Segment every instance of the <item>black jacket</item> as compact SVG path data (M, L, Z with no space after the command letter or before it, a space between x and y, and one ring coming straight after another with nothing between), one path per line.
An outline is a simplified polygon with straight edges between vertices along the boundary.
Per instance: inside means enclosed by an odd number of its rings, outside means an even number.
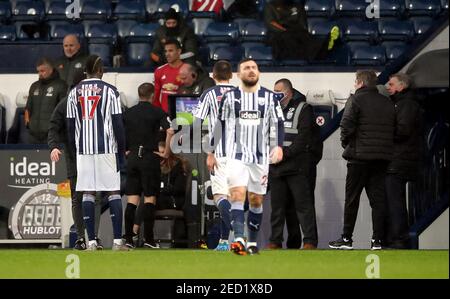
M57 59L55 63L55 67L58 71L61 79L65 81L68 86L72 86L75 78L78 75L76 74L84 71L86 62L88 55L84 54L80 48L80 51L70 58L63 56Z
M67 85L59 76L58 72L55 70L49 79L40 79L32 84L29 90L29 94L26 106L26 110L29 112L30 120L28 128L31 135L39 139L47 138L47 134L49 127L50 118L57 104L63 99L64 99L67 93Z
M287 146L283 146L283 159L281 163L269 165L270 175L275 177L302 173L306 175L311 174L311 169L321 160L323 145L320 136L320 129L316 123L312 106L305 103L298 117L298 122L297 126L298 134L293 136L291 145ZM285 118L285 125L293 121L293 116L297 107L301 103L306 101L306 96L295 90L293 98L289 102L283 109L283 113ZM285 131L285 140L290 139L289 131Z
M216 85L214 80L210 76L209 78L209 73L202 68L201 67L197 67L198 77L190 87L182 86L181 85L178 91L179 94L201 95L204 91Z
M423 126L422 111L418 103L415 99L415 95L413 91L408 89L391 96L391 99L395 105L396 119L396 128L394 138L394 156L388 168L388 172L399 172L416 173L419 160L422 154L423 146Z
M395 112L393 103L390 99L378 93L378 91L375 87L371 88L364 87L357 90L347 101L342 119L340 124L341 130L341 139L342 145L345 149L343 155L346 160L392 160L394 148L393 146L395 123Z
M67 140L68 136L67 132L66 121L67 98L60 101L54 110L50 120L48 135L48 145L51 151L56 148L60 150L65 149L65 157L67 173L67 177L74 177L77 175L76 160L76 155L75 150L70 148Z

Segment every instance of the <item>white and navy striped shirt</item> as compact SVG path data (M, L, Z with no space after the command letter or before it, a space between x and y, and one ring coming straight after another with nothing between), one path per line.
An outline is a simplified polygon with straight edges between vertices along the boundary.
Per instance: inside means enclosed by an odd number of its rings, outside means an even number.
M219 140L219 142L215 147L214 143L214 139L213 135L216 123L218 119L219 111L219 106L223 96L226 92L230 90L236 88L231 85L220 84L210 88L204 91L201 97L198 105L193 113L194 116L203 120L207 118L208 120L208 127L210 146L214 147L214 152L216 157L225 157L225 152L224 139ZM222 129L222 133L224 132Z
M118 152L118 146L116 138L114 134L112 119L112 115L116 115L122 113L119 93L115 87L99 79L94 78L84 80L69 92L67 104L67 118L75 119L75 142L77 153L82 155L101 154L112 154Z
M280 140L284 134L283 124L284 118L282 110L279 102L281 96L263 87L259 87L255 93L244 92L241 88L232 90L226 93L223 97L219 113L219 119L225 122L225 129L226 151L227 158L239 160L245 163L260 164L269 164L269 156L271 147L278 145L282 145L283 140ZM271 144L271 139L279 137L275 144Z

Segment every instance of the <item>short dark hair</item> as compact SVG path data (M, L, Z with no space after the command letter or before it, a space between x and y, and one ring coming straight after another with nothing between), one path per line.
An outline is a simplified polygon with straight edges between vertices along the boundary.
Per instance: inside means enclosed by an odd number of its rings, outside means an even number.
M182 48L180 43L177 39L171 38L169 40L168 38L164 44L164 46L171 45L175 45L177 49L181 49Z
M93 75L103 70L103 62L101 58L97 55L91 55L87 58L85 67L87 75Z
M50 59L46 57L43 57L39 59L36 63L36 67L38 67L42 65L47 65L51 66L52 70L54 68L53 64Z
M237 70L239 73L240 69L241 64L245 63L249 61L254 61L256 64L256 61L254 59L250 58L245 58L240 61L239 62L237 66Z
M356 80L360 82L362 82L363 86L368 87L375 87L377 84L378 79L377 78L376 72L372 70L358 70L356 73Z
M140 98L146 99L150 99L151 97L154 93L154 85L150 83L142 83L138 88L138 94Z
M292 91L293 90L293 86L291 81L289 79L283 78L275 82L275 86L276 85L280 83L283 84L286 88Z
M408 88L411 87L412 83L411 77L408 75L404 73L397 73L392 75L391 74L390 78L397 78L398 81L403 84L404 88Z
M232 77L232 67L231 63L225 60L219 60L214 64L213 69L213 74L216 79L222 81L230 80Z

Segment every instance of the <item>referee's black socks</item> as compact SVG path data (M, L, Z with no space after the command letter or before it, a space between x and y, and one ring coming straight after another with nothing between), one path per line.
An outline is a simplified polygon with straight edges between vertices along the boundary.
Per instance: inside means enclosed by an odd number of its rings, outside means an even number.
M145 203L144 206L144 213L143 217L144 221L144 234L145 242L154 242L154 236L153 232L155 217L156 206L152 203Z
M134 221L135 215L135 214L137 207L136 205L128 202L125 211L125 237L127 242L132 242Z

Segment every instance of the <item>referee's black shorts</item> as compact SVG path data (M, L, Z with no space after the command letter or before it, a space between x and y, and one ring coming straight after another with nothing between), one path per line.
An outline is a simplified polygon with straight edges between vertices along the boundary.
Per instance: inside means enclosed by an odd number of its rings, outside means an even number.
M146 197L154 196L158 197L160 190L160 179L161 175L160 166L160 157L151 152L147 153L141 158L138 157L136 152L132 152L128 155L127 162L126 190L126 195L140 195L142 194Z

